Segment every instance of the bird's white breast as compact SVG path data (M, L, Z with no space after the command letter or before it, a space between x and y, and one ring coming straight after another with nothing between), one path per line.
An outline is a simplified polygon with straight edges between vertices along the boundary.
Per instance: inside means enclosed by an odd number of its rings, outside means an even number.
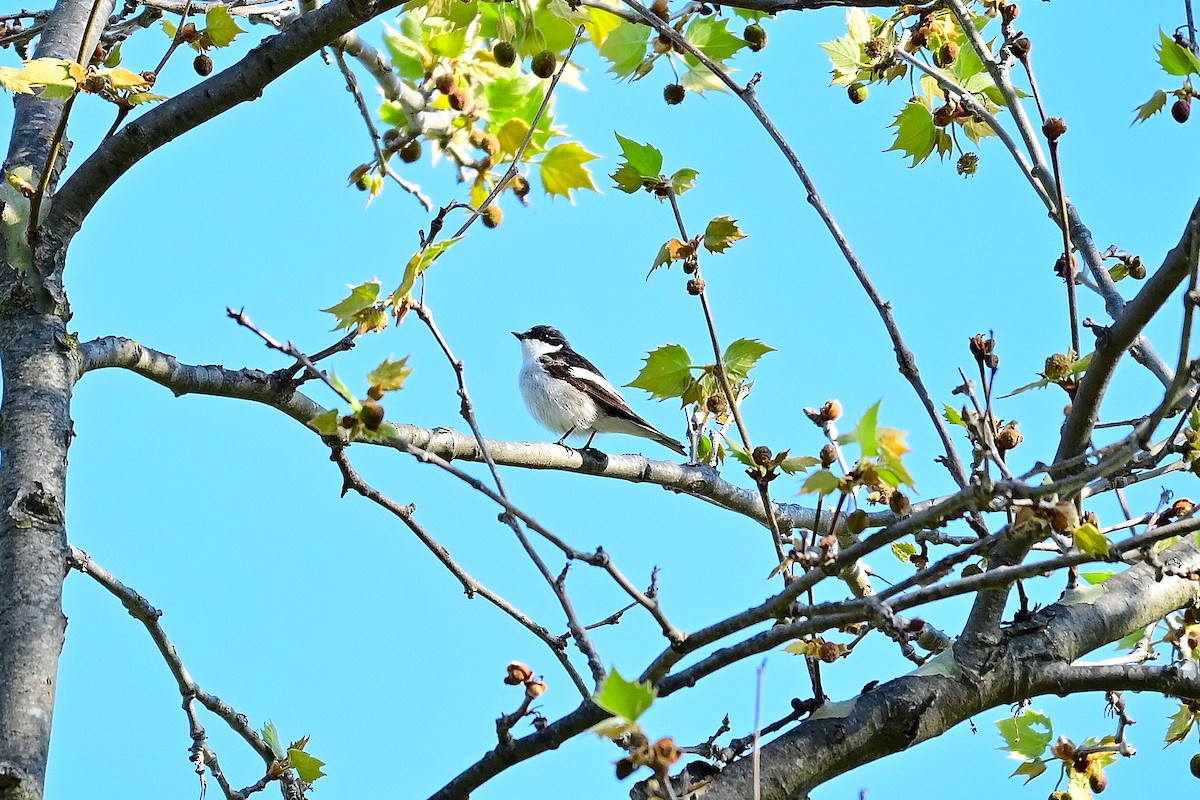
M536 421L551 431L560 435L574 428L576 433L589 433L600 411L594 400L586 394L564 381L551 377L534 358L525 362L519 374L519 383L522 396L527 408Z

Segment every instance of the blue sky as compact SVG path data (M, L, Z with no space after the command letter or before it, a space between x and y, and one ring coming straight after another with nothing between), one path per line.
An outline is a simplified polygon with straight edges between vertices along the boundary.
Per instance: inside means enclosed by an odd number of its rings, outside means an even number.
M495 744L494 717L519 705L519 691L500 682L509 659L529 662L551 685L540 706L552 720L575 706L575 695L542 646L481 600L472 601L401 526L357 496L339 500L340 478L320 440L277 412L237 401L173 395L133 374L110 370L88 375L76 389L68 512L71 540L164 611L163 623L197 681L259 724L273 719L285 740L312 735L311 751L329 763L315 797L425 797ZM584 57L586 91L562 90L556 119L602 158L591 166L601 193L581 193L574 204L533 194L528 210L508 201L498 230L476 229L429 273L426 298L466 370L485 436L544 441L515 389L520 350L508 331L553 323L618 385L633 380L647 351L671 341L705 352L704 320L678 269L645 275L660 244L675 233L668 206L609 188L619 151L612 132L662 148L668 170L689 165L701 175L681 206L691 229L720 214L736 217L750 237L704 265L721 338L757 337L778 349L761 360L746 417L756 442L813 453L823 442L800 410L838 396L852 420L883 397L882 422L907 430L921 498L949 491L936 438L896 365L882 326L778 152L738 101L715 93L667 108L658 72L639 83L614 85L596 58ZM395 283L429 216L393 187L367 209L344 176L370 153L361 122L336 70L313 57L251 102L147 157L103 199L74 243L66 278L81 339L118 333L191 362L273 369L288 363L224 317L225 306L241 307L270 333L314 352L335 340L326 308L363 279ZM856 107L828 83L828 63L816 44L838 36L845 14L834 9L769 20L770 46L739 58L740 78L761 69L760 100L793 144L898 319L935 398L951 404L971 334L994 329L1002 358L999 385L1006 391L1034 380L1046 356L1067 346L1063 286L1052 274L1059 235L995 140L985 142L979 175L964 181L948 162L908 169L885 128L910 93L901 81ZM1020 21L1034 42L1038 80L1052 113L1065 118L1064 183L1102 248L1113 242L1155 264L1176 241L1196 195L1195 127L1160 118L1130 129L1134 107L1167 81L1153 62L1158 30L1182 23L1182 8L1062 0L1025 4ZM144 630L88 578L71 574L48 796L185 797L196 791L178 693ZM654 487L508 469L505 476L515 502L582 549L602 544L639 585L660 565L663 602L677 625L692 629L766 597L773 550L762 528ZM440 473L394 454L352 447L355 464L377 486L402 502L478 577L556 630L565 629L553 598L483 499ZM1000 709L913 751L858 770L814 792L814 798L927 796L932 781L987 797L1045 797L1052 777L1019 789L992 723ZM423 328L412 318L399 329L368 338L332 365L353 387L384 357L410 355L415 371L403 393L386 401L389 419L460 428L452 373ZM583 737L496 778L477 798L620 797L611 744ZM650 733L697 744L729 713L737 736L752 730L756 658L653 708L645 720ZM1159 754L1170 704L1139 697L1131 703L1138 757L1113 768L1111 793L1171 785L1187 776L1181 747ZM1018 464L1050 459L1065 397L1055 389L1021 395L999 409L1026 432ZM663 646L650 623L633 615L595 635L606 661L634 674ZM854 695L867 681L908 671L893 646L868 646L826 675L833 700ZM1037 702L1072 739L1111 732L1100 697ZM802 660L778 651L767 656L765 717L809 691ZM1109 419L1141 411L1158 390L1131 361L1103 410ZM584 618L602 619L623 603L604 579L577 567L570 582ZM205 720L225 769L240 787L261 774L258 760L209 716ZM88 152L110 121L107 108L77 108L74 155ZM418 164L405 171L440 203L457 197L451 170ZM678 434L682 414L629 389L630 403L659 427ZM1172 311L1149 330L1164 357L1174 360L1179 316ZM645 441L603 436L600 448L668 456ZM182 58L158 84L169 95L195 78ZM946 603L930 619L953 628L962 606ZM885 578L908 574L885 554L871 561ZM1152 506L1158 484L1131 490L1134 507ZM1084 293L1082 314L1104 320L1102 305ZM1043 603L1056 597L1058 582L1033 589ZM775 494L787 500L799 482L779 480ZM167 38L150 31L148 63Z

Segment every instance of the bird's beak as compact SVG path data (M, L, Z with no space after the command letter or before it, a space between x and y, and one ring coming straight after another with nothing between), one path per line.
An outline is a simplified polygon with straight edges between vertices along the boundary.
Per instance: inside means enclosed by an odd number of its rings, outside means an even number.
M517 338L518 340L522 339L522 335L520 333L516 332L511 332L513 336Z

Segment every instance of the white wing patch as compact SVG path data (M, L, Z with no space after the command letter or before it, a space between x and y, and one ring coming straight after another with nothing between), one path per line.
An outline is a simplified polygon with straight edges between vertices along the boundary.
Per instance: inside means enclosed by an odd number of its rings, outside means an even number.
M571 367L569 371L572 376L593 386L612 403L622 409L629 409L628 405L617 389L606 379L602 375L581 367Z

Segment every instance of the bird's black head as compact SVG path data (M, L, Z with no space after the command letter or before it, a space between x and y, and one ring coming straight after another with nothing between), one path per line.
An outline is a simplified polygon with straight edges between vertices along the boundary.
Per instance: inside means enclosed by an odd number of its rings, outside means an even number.
M569 346L566 339L560 331L553 327L545 325L537 325L522 333L513 332L513 335L520 340L536 340L552 346Z

